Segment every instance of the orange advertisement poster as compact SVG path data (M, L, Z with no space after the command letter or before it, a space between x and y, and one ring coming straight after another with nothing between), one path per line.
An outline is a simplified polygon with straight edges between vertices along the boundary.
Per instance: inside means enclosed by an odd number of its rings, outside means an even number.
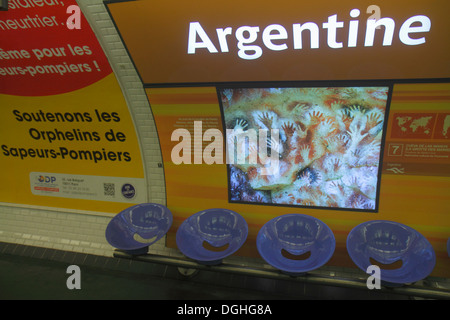
M433 274L437 276L449 276L449 262L446 251L446 243L450 230L449 205L450 179L442 175L428 175L430 164L426 169L425 175L399 174L383 168L381 179L379 210L375 213L357 212L319 208L268 205L261 203L248 204L229 201L230 182L227 173L227 162L222 162L209 164L204 161L208 148L214 141L205 139L205 132L210 129L224 130L216 87L179 87L175 88L147 88L146 91L151 104L160 141L164 165L167 204L174 216L173 224L167 235L167 246L176 247L175 238L177 229L185 219L197 212L210 208L226 208L240 213L247 221L249 228L248 240L236 254L249 257L259 257L256 247L256 237L261 227L272 218L288 213L302 213L319 218L331 228L336 238L336 250L329 264L336 266L354 266L346 250L346 239L349 232L359 223L375 219L382 219L396 221L412 226L427 237L437 252L437 264ZM402 106L398 104L402 93L410 92L419 88L426 91L447 86L439 84L435 85L415 85L396 86L393 93L398 102L392 106L391 112L403 113ZM175 163L177 159L183 155L180 144L191 147L191 153L185 158L186 163ZM404 106L407 110L416 109L410 101L405 101ZM384 154L385 161L392 159L386 156L389 141L387 137ZM201 131L195 132L195 122L202 122ZM177 129L186 129L185 135L174 135ZM448 159L441 164L448 170ZM195 163L195 157L202 157L200 163ZM183 143L185 137L188 143ZM225 159L219 155L218 159ZM442 106L443 110L449 107ZM390 124L393 118L389 118Z
M384 172L394 174L436 175L450 177L450 171L450 86L447 82L442 84L395 84L391 104L391 109L387 133L384 160Z

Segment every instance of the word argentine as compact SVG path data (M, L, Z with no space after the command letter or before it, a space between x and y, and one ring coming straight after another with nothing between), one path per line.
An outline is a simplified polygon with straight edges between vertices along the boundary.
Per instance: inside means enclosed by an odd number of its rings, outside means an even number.
M239 57L246 60L252 60L260 58L263 53L263 49L254 43L258 40L259 26L240 26L235 32ZM412 34L417 33L429 32L431 28L431 20L425 15L415 15L404 21L399 30L398 36L401 42L406 45L420 45L426 42L425 37L412 37ZM375 33L378 28L379 32L383 32L380 26L384 27L383 46L392 46L396 23L393 18L385 17L379 19L367 18L364 46L369 47L374 46ZM187 54L196 54L198 49L206 49L211 53L218 53L219 51L199 22L190 22L189 26L188 47ZM284 40L288 39L288 33L285 27L279 24L270 24L262 32L262 40L265 47L270 50L277 51L287 50L288 46ZM296 23L292 25L292 32L293 50L303 49L302 33L307 30L310 36L310 49L319 49L319 26L313 22L307 22L302 24ZM322 28L327 30L327 43L330 48L336 49L345 47L343 43L338 40L339 29L344 29L344 22L338 20L337 13L328 17L327 22L322 23ZM232 35L233 31L232 27L216 28L220 52L225 53L229 52L228 37ZM358 43L359 20L350 20L348 27L347 47L356 47ZM352 9L349 14L353 18L359 17L360 9Z

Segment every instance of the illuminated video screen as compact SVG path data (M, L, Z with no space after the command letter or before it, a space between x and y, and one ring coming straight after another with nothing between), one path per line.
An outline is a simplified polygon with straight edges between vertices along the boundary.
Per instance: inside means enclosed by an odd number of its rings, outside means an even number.
M278 205L340 209L377 212L378 207L382 152L391 86L274 87L230 87L217 87L224 123L227 160L229 201L239 203Z

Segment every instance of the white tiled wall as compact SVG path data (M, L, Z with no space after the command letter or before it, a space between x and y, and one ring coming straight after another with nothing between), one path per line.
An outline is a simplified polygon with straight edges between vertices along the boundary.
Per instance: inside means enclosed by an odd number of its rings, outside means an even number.
M107 256L112 256L113 248L105 241L105 230L111 216L105 214L72 210L57 210L50 208L39 208L35 207L0 203L0 241L93 254ZM162 160L155 126L148 101L141 82L135 69L106 10L102 0L77 0L79 6L89 22L106 54L123 92L136 127L138 137L141 143L141 149L147 179L148 195L148 202L153 202L165 204L165 189L163 171L158 165ZM176 251L165 248L163 239L151 247L154 252L173 255Z

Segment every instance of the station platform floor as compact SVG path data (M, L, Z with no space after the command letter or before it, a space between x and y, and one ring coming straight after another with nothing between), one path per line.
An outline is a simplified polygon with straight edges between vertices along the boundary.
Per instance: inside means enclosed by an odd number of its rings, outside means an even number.
M184 277L175 266L99 256L5 243L0 243L0 300L170 300L174 301L201 300L231 301L242 300L252 301L283 300L412 300L409 296L371 290L364 290L313 284L301 284L294 282L241 275L225 274L220 272L200 270L197 274L191 277ZM68 289L66 282L71 273L67 273L68 265L79 265L81 289Z

